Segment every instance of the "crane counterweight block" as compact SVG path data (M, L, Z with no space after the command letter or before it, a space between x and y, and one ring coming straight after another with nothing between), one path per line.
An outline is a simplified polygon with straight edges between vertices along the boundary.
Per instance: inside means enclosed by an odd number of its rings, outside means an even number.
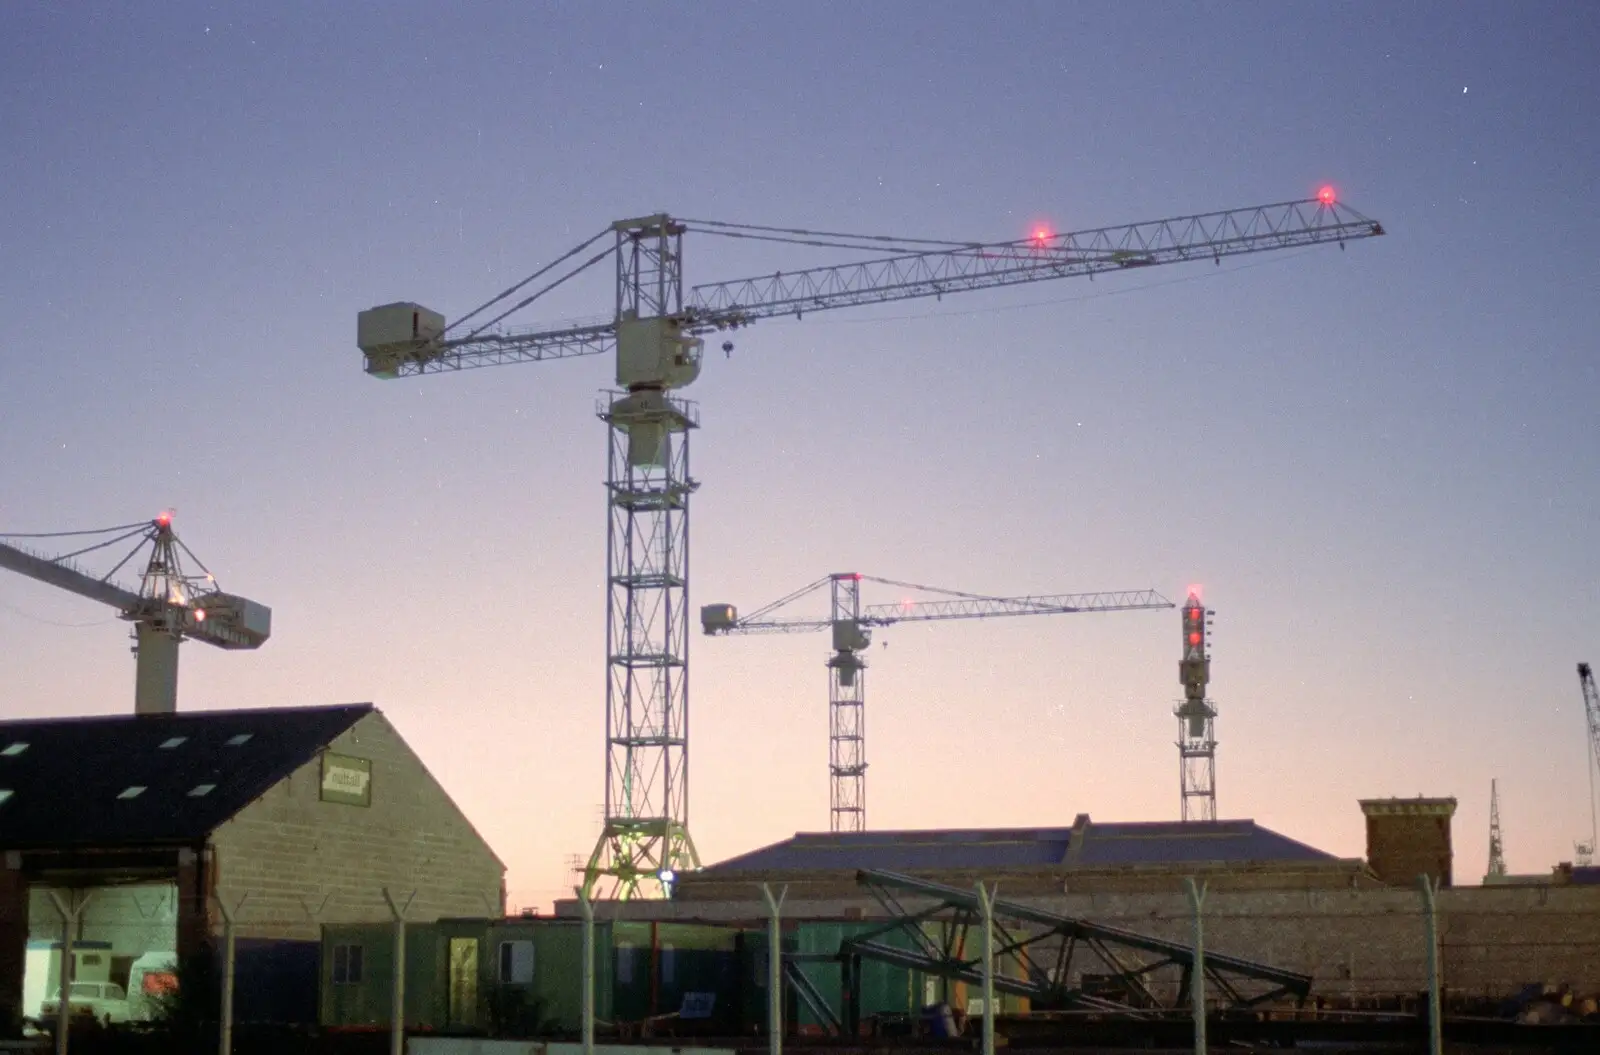
M401 376L401 367L408 362L422 362L443 354L443 348L439 342L446 328L446 321L443 315L411 302L396 302L358 312L357 343L366 360L366 373L381 379L393 379Z

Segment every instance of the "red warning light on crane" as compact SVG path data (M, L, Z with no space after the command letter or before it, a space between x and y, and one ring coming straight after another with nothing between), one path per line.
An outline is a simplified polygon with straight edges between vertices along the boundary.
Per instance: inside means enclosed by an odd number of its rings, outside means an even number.
M1335 204L1337 197L1335 190L1331 185L1325 185L1317 192L1317 199L1321 204L1326 206Z
M1034 228L1032 236L1033 241L1037 244L1041 246L1048 242L1053 235L1049 227L1043 225L1039 225Z
M163 527L170 526L172 519L172 515L171 511L162 511L156 518L157 523Z

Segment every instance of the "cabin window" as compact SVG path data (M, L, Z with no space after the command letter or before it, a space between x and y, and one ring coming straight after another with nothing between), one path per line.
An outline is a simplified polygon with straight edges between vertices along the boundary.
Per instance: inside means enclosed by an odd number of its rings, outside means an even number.
M363 979L363 946L356 944L334 945L332 952L332 982L336 985L359 985Z
M528 940L501 941L499 948L499 981L503 984L530 984L533 980L535 965L534 945Z

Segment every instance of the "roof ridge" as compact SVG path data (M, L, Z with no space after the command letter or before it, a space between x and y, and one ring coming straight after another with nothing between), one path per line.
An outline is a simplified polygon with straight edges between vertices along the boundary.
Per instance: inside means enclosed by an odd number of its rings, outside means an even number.
M118 712L102 714L43 716L0 719L0 730L47 725L93 724L115 722L146 722L233 717L258 717L271 714L300 715L354 710L365 712L379 710L371 701L339 704L286 705L247 708L184 711L156 714L139 714L128 712Z

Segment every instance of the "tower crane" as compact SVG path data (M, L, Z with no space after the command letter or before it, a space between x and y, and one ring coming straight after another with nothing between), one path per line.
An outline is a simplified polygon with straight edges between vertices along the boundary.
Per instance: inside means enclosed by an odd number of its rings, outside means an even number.
M911 622L1170 608L1174 605L1153 590L1005 597L979 595L853 573L837 573L818 580L741 618L732 604L711 604L701 608L702 629L706 635L831 632L833 653L825 663L829 672L830 782L830 831L861 831L866 829L866 763L864 717L866 652L871 642L871 628ZM860 591L863 582L944 595L941 599L861 606ZM776 615L780 610L825 588L830 592L830 615L825 619Z
M133 652L136 656L135 714L175 712L179 645L189 638L228 650L258 650L270 637L271 611L266 605L219 590L214 577L173 531L171 512L164 512L153 520L88 531L0 534L0 539L35 540L109 536L53 558L0 540L0 566L117 609L120 617L132 623ZM105 576L95 577L74 564L74 558L136 539L132 548ZM150 549L137 589L130 589L110 581L148 545ZM183 565L185 555L200 572L191 575Z
M1330 187L1314 198L1070 233L1037 230L1028 238L989 242L861 235L672 217L665 213L619 220L454 321L411 301L387 304L359 312L356 338L369 376L386 379L588 355L613 355L617 389L603 393L596 414L608 427L605 784L604 825L585 869L584 885L591 894L604 882L618 898L664 890L674 870L699 867L688 825L688 512L697 481L689 475L689 433L699 425L696 407L672 393L691 384L700 373L705 338L772 318L1064 278L1079 277L1323 244L1338 245L1383 234L1383 226L1339 202ZM692 230L699 236L763 241L877 255L841 264L808 267L684 288L684 237ZM614 280L613 312L605 321L526 329L505 327L507 318L591 268L610 272Z
M1596 831L1600 826L1596 821L1596 804L1594 788L1594 776L1596 768L1600 768L1600 696L1589 664L1581 661L1577 666L1580 690L1584 703L1586 726L1592 752L1593 761L1585 760L1589 778L1589 800L1591 808L1591 835L1587 841L1575 844L1575 855L1579 864L1587 865L1592 862L1596 844Z
M1179 667L1179 679L1185 690L1185 699L1173 709L1179 725L1177 744L1180 762L1180 816L1183 821L1216 821L1215 758L1217 743L1215 733L1216 705L1207 695L1210 669L1210 655L1207 638L1213 612L1203 606L1198 585L1190 588L1182 610L1182 649Z

